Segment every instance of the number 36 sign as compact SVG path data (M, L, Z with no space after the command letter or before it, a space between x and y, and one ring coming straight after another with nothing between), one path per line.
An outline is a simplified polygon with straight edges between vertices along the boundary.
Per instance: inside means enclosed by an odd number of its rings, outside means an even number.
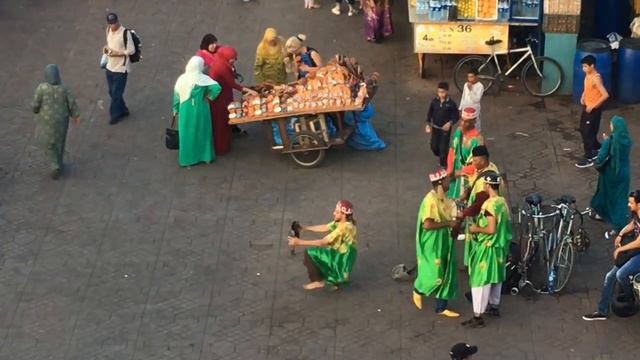
M501 51L508 50L509 39L508 34L509 28L508 24L484 23L472 23L447 22L443 23L420 23L414 24L414 53L439 54L490 54L491 50L489 46L484 43L492 37L503 41L499 44L495 45L495 51Z

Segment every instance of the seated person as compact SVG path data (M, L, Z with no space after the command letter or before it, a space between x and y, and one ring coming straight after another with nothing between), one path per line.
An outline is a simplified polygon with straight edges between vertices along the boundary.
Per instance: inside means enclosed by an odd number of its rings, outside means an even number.
M387 146L382 139L380 139L370 121L375 114L371 101L377 91L377 83L380 77L378 73L374 72L366 81L368 97L362 111L354 112L350 112L345 115L345 124L348 126L355 126L354 131L347 140L347 144L351 147L357 150L382 150Z
M615 249L613 255L617 262L606 275L604 285L598 306L597 311L584 315L583 319L587 321L600 320L606 320L608 316L610 303L613 292L615 281L618 281L624 291L624 296L628 299L633 299L633 290L630 282L629 277L640 272L640 254L631 257L623 264L616 260L624 252L636 249L640 249L640 189L629 194L628 205L632 215L632 219L620 232L615 239ZM633 232L635 240L625 245L621 245L621 241L624 236Z

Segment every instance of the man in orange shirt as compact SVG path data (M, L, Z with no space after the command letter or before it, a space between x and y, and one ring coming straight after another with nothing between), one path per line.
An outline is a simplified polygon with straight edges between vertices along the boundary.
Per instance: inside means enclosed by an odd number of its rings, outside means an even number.
M609 95L604 85L601 78L595 67L596 63L595 57L591 55L587 55L581 60L582 68L586 75L584 81L584 89L581 99L581 103L584 107L581 117L580 126L580 131L582 138L585 158L574 164L579 168L585 168L593 165L593 161L597 156L600 145L597 139L602 113L601 105L608 99Z

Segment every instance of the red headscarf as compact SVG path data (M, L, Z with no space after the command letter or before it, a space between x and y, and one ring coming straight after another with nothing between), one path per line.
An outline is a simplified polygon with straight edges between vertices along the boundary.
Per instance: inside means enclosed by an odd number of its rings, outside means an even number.
M237 51L232 47L227 46L223 46L216 50L216 55L223 59L231 66L232 65L228 62L233 59L237 59Z

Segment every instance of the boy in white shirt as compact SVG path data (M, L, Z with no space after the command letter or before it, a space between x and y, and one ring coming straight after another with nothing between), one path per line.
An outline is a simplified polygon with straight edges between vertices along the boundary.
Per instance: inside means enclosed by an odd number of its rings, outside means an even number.
M476 109L476 127L480 132L481 128L481 101L484 90L484 85L478 81L478 69L470 69L467 75L467 81L464 86L462 96L459 105L459 111L467 107L472 107Z

